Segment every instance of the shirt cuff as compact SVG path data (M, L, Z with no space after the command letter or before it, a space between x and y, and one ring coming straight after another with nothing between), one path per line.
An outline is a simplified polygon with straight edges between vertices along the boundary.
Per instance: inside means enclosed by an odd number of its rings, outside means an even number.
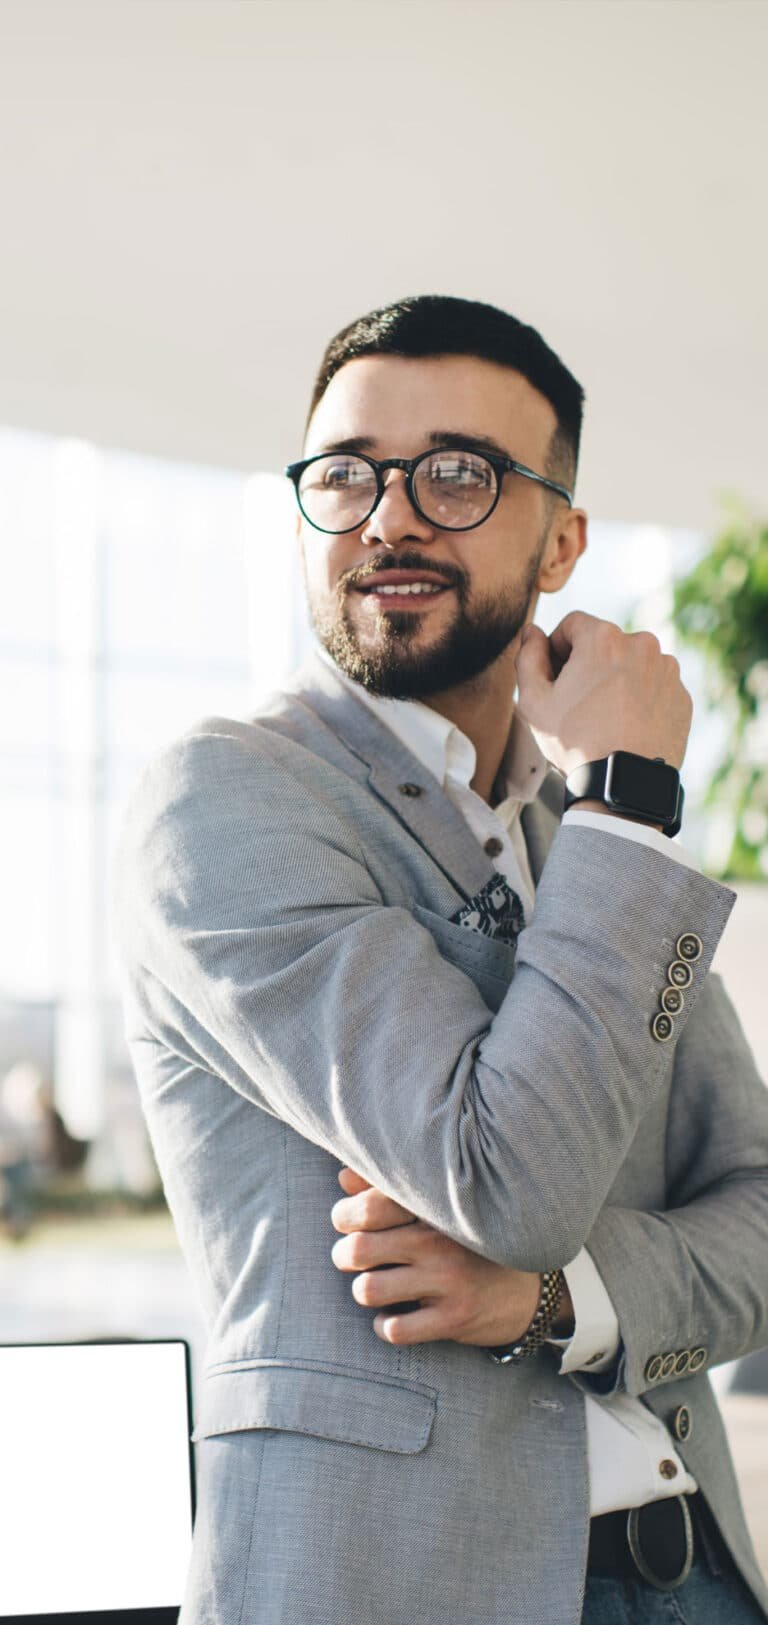
M690 868L699 870L699 866L677 839L666 836L654 828L635 820L571 808L563 814L562 824L576 823L597 829L652 847L666 857L671 858Z
M618 1321L609 1295L596 1266L587 1249L583 1247L572 1262L562 1268L571 1296L574 1314L575 1328L570 1339L549 1338L548 1342L564 1351L559 1374L588 1369L591 1374L605 1371L611 1364L619 1347L620 1333Z

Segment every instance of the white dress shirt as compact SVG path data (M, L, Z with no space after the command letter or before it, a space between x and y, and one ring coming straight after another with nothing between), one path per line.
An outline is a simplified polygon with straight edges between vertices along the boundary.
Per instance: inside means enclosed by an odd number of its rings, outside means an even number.
M489 840L495 865L521 899L527 925L534 913L535 893L520 816L521 806L535 799L549 766L525 721L515 712L495 788L504 794L493 808L470 787L476 766L476 747L458 727L421 701L374 697L342 672L323 648L317 647L321 657L436 778L486 850ZM698 1486L677 1453L671 1434L640 1400L619 1392L611 1396L585 1395L591 1515L642 1505L650 1500L694 1492ZM573 1305L575 1328L571 1338L549 1340L562 1351L560 1374L584 1369L597 1374L610 1366L621 1340L618 1322L609 1294L586 1247L564 1269ZM654 847L665 859L696 867L684 849L651 827L597 813L569 809L562 822L595 827L621 839L634 840ZM669 1478L670 1462L677 1471Z

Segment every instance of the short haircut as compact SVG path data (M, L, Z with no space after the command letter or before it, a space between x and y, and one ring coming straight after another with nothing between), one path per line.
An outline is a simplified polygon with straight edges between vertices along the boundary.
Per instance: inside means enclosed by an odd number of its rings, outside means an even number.
M577 470L584 398L584 390L537 330L493 305L451 296L421 295L408 297L365 314L337 333L327 345L314 385L304 433L332 378L347 362L363 356L388 354L407 357L429 357L452 354L474 356L515 369L552 404L558 422L551 438L544 472L573 489Z

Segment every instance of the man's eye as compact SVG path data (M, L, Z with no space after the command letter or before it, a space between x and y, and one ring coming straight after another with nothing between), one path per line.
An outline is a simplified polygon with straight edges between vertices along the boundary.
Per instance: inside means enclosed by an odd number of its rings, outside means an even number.
M350 462L340 462L336 464L326 465L323 470L322 483L326 488L346 489L352 486L366 485L372 481L372 472L367 464Z
M454 457L450 459L442 459L430 464L430 477L435 481L459 485L488 483L490 471L489 466L473 458Z

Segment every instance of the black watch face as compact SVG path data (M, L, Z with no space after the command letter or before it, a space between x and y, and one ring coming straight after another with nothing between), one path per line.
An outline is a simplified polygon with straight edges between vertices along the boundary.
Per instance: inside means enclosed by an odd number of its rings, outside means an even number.
M615 752L606 785L611 803L630 809L654 814L660 823L673 822L677 808L679 774L672 766L656 762L625 752Z

